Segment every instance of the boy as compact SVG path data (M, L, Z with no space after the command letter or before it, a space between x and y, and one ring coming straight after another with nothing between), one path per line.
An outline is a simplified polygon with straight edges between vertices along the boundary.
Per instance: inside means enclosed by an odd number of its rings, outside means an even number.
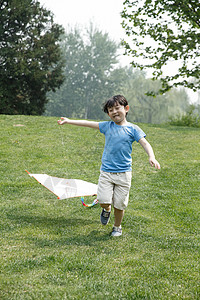
M115 220L111 236L118 236L122 235L122 230L121 223L124 215L124 211L128 205L129 191L131 186L132 168L132 160L131 156L132 150L132 143L135 141L139 142L149 156L149 162L151 166L155 166L156 170L161 168L158 162L155 158L153 150L150 144L145 139L146 134L137 126L126 121L126 116L129 110L129 106L125 97L121 95L116 95L106 101L103 108L104 112L110 117L111 121L102 122L98 122L83 120L73 120L63 117L58 122L59 125L68 124L87 127L100 130L105 136L105 146L102 158L102 162L98 185L97 198L103 210L100 217L101 222L104 226L108 223L111 211L111 205L114 205L114 212Z

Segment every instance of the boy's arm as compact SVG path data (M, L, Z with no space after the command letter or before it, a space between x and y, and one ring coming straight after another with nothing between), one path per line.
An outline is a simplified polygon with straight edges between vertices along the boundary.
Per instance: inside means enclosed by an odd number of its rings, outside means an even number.
M155 166L156 169L160 169L160 165L158 161L155 158L155 156L153 150L151 146L145 138L141 138L139 141L140 144L144 149L148 155L149 157L149 162L151 166Z
M72 120L67 118L61 117L61 119L56 122L60 125L67 124L69 124L79 126L85 127L89 127L95 129L99 129L99 122L92 121L82 120Z

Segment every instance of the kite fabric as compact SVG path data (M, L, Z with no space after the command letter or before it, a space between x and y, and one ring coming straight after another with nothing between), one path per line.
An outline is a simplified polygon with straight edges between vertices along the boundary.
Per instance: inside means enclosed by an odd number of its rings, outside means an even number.
M80 197L97 195L97 185L92 183L77 179L68 179L53 177L46 174L33 174L29 173L26 169L26 171L29 175L30 176L34 178L45 187L53 193L59 198L57 199L64 199L76 197ZM84 206L88 206L88 207L92 206L98 202L97 200L94 200L92 205L86 205L84 202L84 197L82 202Z

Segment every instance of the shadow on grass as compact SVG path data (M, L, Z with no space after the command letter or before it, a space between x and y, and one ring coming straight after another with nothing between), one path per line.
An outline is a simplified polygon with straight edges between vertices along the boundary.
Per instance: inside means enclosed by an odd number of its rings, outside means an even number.
M26 224L31 224L35 226L46 227L46 228L51 227L55 227L60 228L65 227L63 228L74 226L82 226L98 222L94 220L92 222L91 219L86 219L74 217L73 218L63 217L55 217L31 215L17 214L11 213L12 214L7 213L7 218L15 222L17 224L22 226L20 227L25 227L28 225Z
M31 243L33 243L38 247L55 247L69 245L76 245L83 246L81 245L94 246L95 244L99 245L99 241L106 241L110 239L108 232L105 233L105 229L94 230L94 226L96 228L100 226L99 220L92 220L91 217L87 219L74 217L73 218L63 217L50 217L19 214L15 214L12 212L7 214L7 218L13 222L11 227L5 225L4 231L11 231L15 232L16 227L17 232L20 233L20 229L27 229L27 234L23 231L22 235ZM36 228L34 236L30 238L30 224ZM43 238L41 238L41 230L44 230ZM88 233L84 234L87 227ZM45 238L46 235L49 238ZM13 226L15 223L15 227Z
M75 235L69 237L68 235L59 237L53 239L37 238L39 237L32 238L28 238L29 242L34 243L36 247L44 248L46 247L55 248L69 246L89 246L93 247L95 246L99 248L99 242L107 242L110 238L109 234L104 232L105 231L98 230L94 230L89 233L85 235L81 234L73 234Z

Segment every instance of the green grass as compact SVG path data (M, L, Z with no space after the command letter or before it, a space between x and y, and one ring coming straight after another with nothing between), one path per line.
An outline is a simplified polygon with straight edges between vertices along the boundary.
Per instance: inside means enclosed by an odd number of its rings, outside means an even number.
M59 200L52 194L27 175L25 169L33 173L46 173L53 176L81 179L97 183L104 142L104 137L97 131L91 129L68 126L59 127L53 117L8 116L0 115L1 134L0 155L0 191L1 195L0 206L1 213L0 224L0 299L59 299L200 299L199 253L200 227L200 133L199 129L192 128L139 124L147 134L147 139L152 145L162 168L159 172L150 167L144 150L136 142L133 147L133 177L129 203L123 222L123 236L118 238L109 238L113 222L113 214L109 224L104 227L100 225L100 205L89 208L83 207L79 198L63 200ZM84 201L91 202L91 198ZM25 126L14 126L20 124Z

